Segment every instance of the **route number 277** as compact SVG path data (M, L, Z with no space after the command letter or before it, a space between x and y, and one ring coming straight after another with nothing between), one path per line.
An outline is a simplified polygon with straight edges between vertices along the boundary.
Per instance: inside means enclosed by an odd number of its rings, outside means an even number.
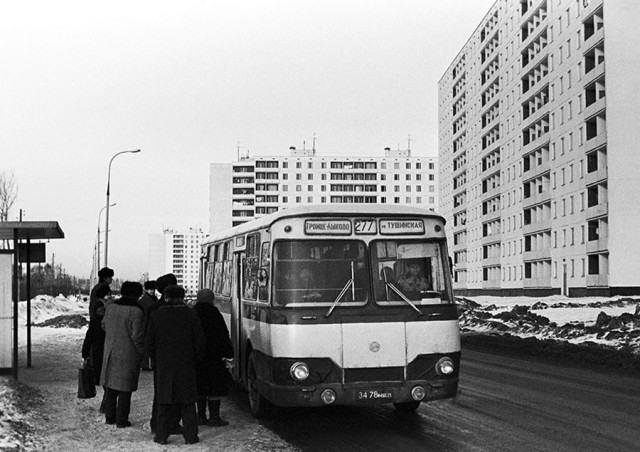
M354 224L355 234L375 234L377 231L376 220L355 220Z

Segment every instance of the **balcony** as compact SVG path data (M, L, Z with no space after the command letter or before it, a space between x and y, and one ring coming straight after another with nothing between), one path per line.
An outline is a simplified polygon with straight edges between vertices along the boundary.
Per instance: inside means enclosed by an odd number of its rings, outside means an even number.
M608 286L609 282L609 280L608 275L587 275L586 278L586 283L587 287L595 287Z
M496 232L492 234L487 236L486 236L481 239L481 244L484 246L489 245L496 244L501 242L501 234L500 232Z
M533 206L539 204L550 201L551 195L549 191L541 193L532 195L528 198L523 199L522 204L523 209L525 209Z
M549 115L549 106L548 108L549 103L548 102L544 105L543 105L534 112L532 113L526 118L522 120L521 125L523 129L541 120L543 116ZM528 143L528 145L532 143ZM544 88L544 86L541 87ZM538 140L533 140L536 141Z
M525 174L528 180L534 179L546 173L549 173L551 166L549 160L535 166L528 170Z
M487 191L481 194L481 200L484 201L495 197L501 193L501 188L499 183L495 186L497 187L488 188Z
M605 73L605 69L606 61L600 64L599 64L592 69L584 75L582 82L585 87L600 77Z
M608 250L608 237L604 237L599 239L586 242L586 253L592 253L599 252Z
M608 202L604 202L591 207L586 208L586 219L596 218L604 216L608 214Z
M604 39L604 27L599 28L601 29L595 31L592 35L583 42L583 47L587 49L590 48L603 39Z
M584 117L589 118L595 115L600 112L600 111L605 109L606 105L606 96L597 100L590 105L584 109Z
M467 266L467 263L463 261L462 262L454 263L454 270L466 270Z
M603 146L607 143L607 136L605 130L594 137L590 139L585 142L585 152L589 152L595 149L599 148Z
M608 176L608 171L606 167L592 172L586 173L585 176L585 185L589 186L601 181L607 180Z
M532 261L547 260L551 259L551 250L550 246L545 248L536 250L528 251L523 252L523 261Z
M520 47L525 48L529 47L533 41L540 37L541 34L547 32L548 22L546 16L545 17L537 28L533 32L529 34L525 40L521 43ZM526 20L523 22L525 23L528 21Z
M483 266L490 266L492 267L499 266L500 262L500 256L494 256L490 257L482 258L482 262Z
M522 226L522 235L528 235L533 233L551 229L552 223L552 219L547 219L539 221L533 222L530 224Z

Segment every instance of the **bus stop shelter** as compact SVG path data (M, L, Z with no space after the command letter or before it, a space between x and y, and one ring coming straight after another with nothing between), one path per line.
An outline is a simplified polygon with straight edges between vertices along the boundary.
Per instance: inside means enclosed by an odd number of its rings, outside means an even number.
M7 249L0 249L0 374L12 374L16 380L18 376L18 334L19 326L18 319L19 311L18 306L19 300L20 274L19 269L21 263L26 263L27 267L26 276L27 352L27 366L31 367L31 295L30 291L31 273L31 263L45 261L45 243L31 243L37 241L64 238L64 234L57 221L10 221L0 223L0 242L13 245Z

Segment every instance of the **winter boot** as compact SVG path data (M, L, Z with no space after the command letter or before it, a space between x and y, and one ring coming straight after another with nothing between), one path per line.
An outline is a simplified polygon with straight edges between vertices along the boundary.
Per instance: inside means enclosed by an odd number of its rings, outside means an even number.
M207 405L205 399L200 400L199 398L197 401L198 425L207 425L208 421L207 417L206 416L206 409Z
M213 426L226 426L230 423L224 420L220 416L220 408L221 400L209 400L208 405L210 413L210 418L206 425Z

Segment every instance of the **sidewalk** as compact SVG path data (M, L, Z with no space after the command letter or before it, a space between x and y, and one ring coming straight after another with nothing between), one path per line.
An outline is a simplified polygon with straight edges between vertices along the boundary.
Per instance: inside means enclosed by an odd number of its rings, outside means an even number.
M103 391L98 387L98 395L95 399L82 400L77 398L77 370L81 361L80 350L86 329L58 328L36 328L32 329L32 368L26 368L26 347L21 345L20 356L19 381L37 389L41 393L42 403L32 407L27 420L35 430L33 441L36 445L35 450L58 451L143 451L176 450L203 451L217 450L234 451L279 450L283 451L296 450L250 416L246 394L233 390L228 398L223 399L221 414L231 424L226 427L199 427L200 444L186 446L181 435L169 437L169 445L163 446L153 443L149 425L153 391L151 372L141 372L138 390L133 393L130 419L133 427L122 429L104 423L104 415L99 414L98 409Z

